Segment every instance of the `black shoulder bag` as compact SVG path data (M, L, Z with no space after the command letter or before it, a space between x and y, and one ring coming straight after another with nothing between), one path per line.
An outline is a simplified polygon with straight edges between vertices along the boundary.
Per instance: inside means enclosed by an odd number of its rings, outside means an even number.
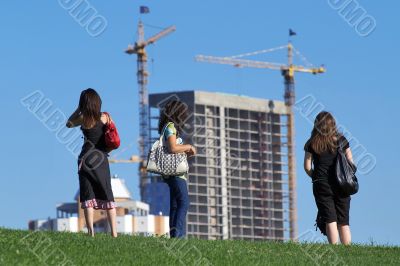
M349 196L357 193L359 189L359 185L358 180L356 176L357 167L351 162L347 160L345 153L343 150L343 142L339 137L338 144L338 151L336 163L336 178L339 192L344 196Z

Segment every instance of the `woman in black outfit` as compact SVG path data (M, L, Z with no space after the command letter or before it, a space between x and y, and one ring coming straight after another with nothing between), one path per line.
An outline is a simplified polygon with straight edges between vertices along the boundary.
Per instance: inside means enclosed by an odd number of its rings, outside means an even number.
M304 168L307 174L312 178L313 186L313 192L318 210L319 215L326 226L326 231L329 243L337 245L339 236L342 244L349 245L351 242L351 234L349 224L350 196L342 196L338 191L336 183L335 165L339 143L341 143L344 151L348 160L352 162L352 153L348 141L343 135L339 134L334 117L328 112L322 112L316 117L311 137L304 146L305 151Z
M109 116L101 112L101 101L100 97L96 91L90 88L81 92L78 109L69 117L67 124L68 128L80 126L84 136L84 142L81 153L78 158L78 169L79 179L81 208L84 209L84 214L89 235L94 236L93 221L93 209L99 209L106 210L111 229L111 233L113 237L117 237L116 224L116 213L114 199L111 184L111 179L104 133L105 124L112 120Z

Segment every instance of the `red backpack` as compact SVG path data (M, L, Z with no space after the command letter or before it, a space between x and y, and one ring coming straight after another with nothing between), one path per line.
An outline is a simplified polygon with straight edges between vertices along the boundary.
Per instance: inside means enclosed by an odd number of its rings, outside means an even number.
M109 114L106 112L103 113L106 114L108 118L108 123L107 121L104 135L105 133L105 144L109 151L119 148L120 144L120 138L116 127L114 123L111 119Z

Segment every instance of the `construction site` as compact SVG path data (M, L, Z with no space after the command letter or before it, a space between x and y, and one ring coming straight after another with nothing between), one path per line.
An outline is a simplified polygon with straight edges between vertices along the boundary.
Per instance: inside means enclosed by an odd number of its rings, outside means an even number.
M395 21L400 2L391 1L389 6L376 1L138 1L126 0L117 2L84 0L3 2L2 25L2 105L6 128L3 132L2 204L0 226L0 265L365 265L400 265L400 212L396 212L400 182L397 171L400 125L385 122L396 117L400 91L396 89L396 61L391 48L400 43Z
M315 67L295 48L290 40L288 44L279 47L227 57L218 57L199 55L194 58L200 62L214 63L246 68L259 68L279 71L283 78L284 100L260 99L228 94L200 91L183 91L149 94L148 89L149 77L147 47L177 30L175 26L168 27L150 38L145 39L145 26L140 20L137 29L138 38L135 44L128 46L126 53L137 56L137 76L139 99L139 154L128 160L111 159L110 163L139 163L138 173L139 177L141 200L149 205L151 214L167 213L169 209L169 189L160 176L148 173L145 169L149 147L158 137L158 128L159 110L171 99L178 99L186 104L190 115L186 124L191 130L183 133L184 143L191 143L197 147L198 155L190 161L190 171L188 177L190 204L186 227L189 236L205 239L234 239L257 240L296 240L298 235L297 224L295 145L294 140L295 129L293 107L295 100L295 73L300 72L314 74L325 73L324 66ZM269 53L280 50L287 50L286 63L273 63L246 59L250 56ZM305 66L292 63L295 56L303 61ZM297 34L290 28L289 37Z
M232 94L195 90L173 91L162 93L149 93L148 86L149 79L147 47L177 30L175 26L171 26L149 38L145 39L145 24L140 20L137 29L138 39L133 45L129 45L125 52L130 55L137 55L136 71L139 99L139 154L127 159L111 157L109 163L126 163L138 165L140 202L145 208L145 215L135 213L136 203L128 196L122 198L125 203L118 202L118 231L123 233L162 234L166 232L169 209L169 189L162 177L146 171L147 157L151 144L159 138L158 125L160 111L169 100L179 100L185 104L189 117L185 123L185 130L181 134L184 143L189 143L197 147L197 155L189 160L188 188L190 205L186 222L187 236L202 239L272 240L277 241L296 240L298 235L297 222L295 146L294 140L295 132L293 107L295 102L295 73L299 72L317 74L326 72L324 67L315 67L290 43L274 48L227 57L198 55L194 58L199 62L230 65L236 67L278 70L284 81L284 100L254 98ZM52 220L36 220L30 222L29 227L35 230L62 230L79 231L83 229L82 211L78 207L79 199L75 198L78 202L59 205L57 210L63 214ZM287 63L272 63L247 59L247 57L274 52L280 50L287 50ZM96 218L96 225L99 231L107 231L104 213ZM154 224L154 219L162 221L162 227L140 229L137 220L142 224ZM293 64L293 60L295 56L303 60L306 66ZM289 37L296 34L289 29Z

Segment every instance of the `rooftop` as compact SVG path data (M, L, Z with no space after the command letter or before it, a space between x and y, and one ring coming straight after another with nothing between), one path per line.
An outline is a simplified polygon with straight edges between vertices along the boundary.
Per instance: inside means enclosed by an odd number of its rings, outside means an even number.
M193 102L199 104L219 106L227 108L240 109L261 112L270 112L278 114L287 114L289 110L288 109L283 101L252 97L241 95L216 92L212 92L197 90L191 91L174 91L163 93L154 93L150 94L150 105L155 107L159 104L161 105L171 99L180 99L187 102Z

